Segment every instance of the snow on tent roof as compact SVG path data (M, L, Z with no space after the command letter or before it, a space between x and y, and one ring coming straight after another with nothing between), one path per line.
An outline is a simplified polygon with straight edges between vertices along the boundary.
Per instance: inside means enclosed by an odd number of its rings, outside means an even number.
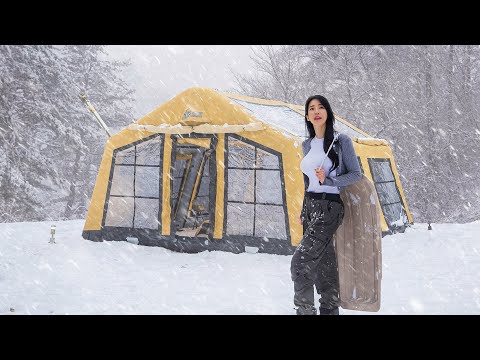
M244 101L230 97L230 99L234 101L246 109L250 113L258 119L296 136L303 138L306 138L306 132L304 120L304 116L286 106L276 105L266 105ZM360 133L346 125L337 119L335 123L335 129L340 132L345 134L352 138L366 137L365 135Z

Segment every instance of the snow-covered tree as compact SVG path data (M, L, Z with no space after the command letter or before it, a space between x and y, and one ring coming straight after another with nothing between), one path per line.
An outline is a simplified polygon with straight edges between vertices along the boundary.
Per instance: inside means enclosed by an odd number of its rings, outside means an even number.
M61 128L64 124L56 114L55 105L51 98L50 89L57 89L59 81L58 72L58 64L53 46L15 46L1 45L0 50L0 132L1 144L0 179L2 199L0 203L0 219L5 222L23 218L28 219L35 218L36 210L42 206L41 193L49 191L53 192L58 182L57 174L51 164L48 157L37 150L41 148L51 148L58 146L52 141L57 133L53 129L57 126Z
M119 75L123 69L129 63L109 60L105 51L105 46L92 45L66 46L60 48L60 53L67 63L63 69L68 91L69 108L65 109L69 122L68 134L66 138L70 145L67 151L57 155L63 159L65 165L62 169L64 178L68 179L64 184L64 196L56 199L51 203L56 204L66 202L62 216L67 219L73 216L81 217L85 214L93 186L107 136L103 129L99 127L92 115L79 100L79 95L87 95L108 126L112 128L111 132L131 122L132 118L131 111L132 91Z
M293 46L282 45L284 46L260 46L252 47L253 55L251 58L254 64L255 72L248 74L233 73L238 90L242 93L246 93L252 96L262 98L272 98L290 103L295 102L304 97L305 84L312 83L308 77L308 68L305 68L306 58Z
M131 121L128 104L130 91L115 75L126 65L108 61L103 55L103 46L65 46L25 45L13 46L1 45L0 50L0 134L2 151L0 157L0 183L2 188L0 206L0 221L22 221L66 218L78 216L85 212L85 204L91 192L102 149L105 143L105 137L79 99L80 92L87 92L92 101L100 105L100 111L105 109L105 120L114 125L126 124Z
M301 68L290 77L284 77L281 85L276 81L267 81L274 79L272 69L286 67L278 48L269 48L268 56L256 53L255 71L247 76L237 77L239 90L250 95L278 99L283 89L294 88L299 97L289 97L301 105L310 94L319 93L328 97L336 114L374 136L386 139L392 147L408 203L416 221L452 221L461 222L480 219L480 198L469 194L480 194L479 156L480 146L479 70L480 50L478 46L466 45L435 46L391 45L372 46L358 45L301 45L289 47L290 54L301 60ZM264 73L269 73L269 78L260 77Z

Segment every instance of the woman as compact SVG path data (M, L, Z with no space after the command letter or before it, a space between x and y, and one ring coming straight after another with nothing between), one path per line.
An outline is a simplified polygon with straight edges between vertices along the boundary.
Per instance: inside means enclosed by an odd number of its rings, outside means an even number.
M314 285L320 297L320 315L339 315L339 290L337 260L333 240L333 236L343 220L344 212L344 206L339 193L345 187L361 179L361 169L350 138L343 134L335 133L334 128L335 118L328 100L320 95L313 95L306 100L305 107L305 121L309 136L302 144L303 156L300 167L304 177L305 191L302 209L299 220L303 227L303 237L292 258L291 265L291 274L294 285L294 303L297 308L297 315L317 315L314 303Z

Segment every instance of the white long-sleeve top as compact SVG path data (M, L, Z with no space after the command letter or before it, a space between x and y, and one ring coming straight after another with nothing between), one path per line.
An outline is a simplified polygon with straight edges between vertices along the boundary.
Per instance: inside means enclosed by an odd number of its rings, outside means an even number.
M323 148L324 139L315 137L310 142L311 149L303 159L300 164L301 171L310 178L307 192L313 192L318 193L323 192L328 193L339 194L339 190L337 186L332 186L320 185L319 181L315 174L315 169L319 167L326 155ZM332 165L332 161L327 157L322 166L325 171L326 176L332 177L336 177L336 171L328 172Z

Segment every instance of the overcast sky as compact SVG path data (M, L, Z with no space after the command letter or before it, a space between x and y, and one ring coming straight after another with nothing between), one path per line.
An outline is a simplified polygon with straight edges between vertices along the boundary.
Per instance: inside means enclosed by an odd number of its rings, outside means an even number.
M234 77L231 70L243 73L248 72L252 65L250 57L252 54L251 45L110 45L109 50L111 55L118 59L130 58L132 62L131 69L126 76L126 80L136 91L136 102L134 110L136 118L142 116L189 87L198 86L215 88L221 90L227 90L234 87Z

